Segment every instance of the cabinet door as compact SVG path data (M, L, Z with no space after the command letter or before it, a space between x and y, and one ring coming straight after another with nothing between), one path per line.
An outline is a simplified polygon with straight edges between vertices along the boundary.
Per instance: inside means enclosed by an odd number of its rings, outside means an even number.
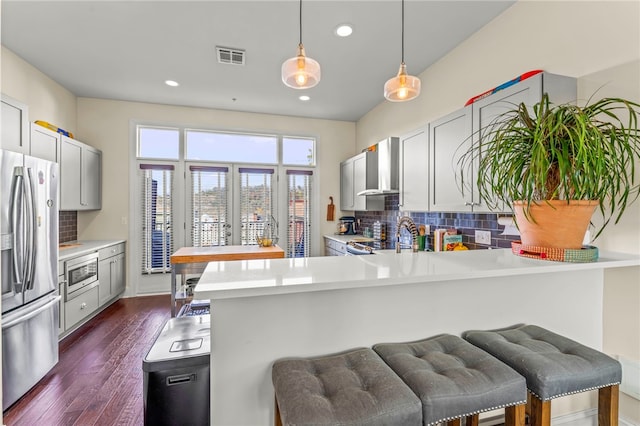
M66 136L62 136L60 155L60 209L64 211L81 209L82 154L82 144Z
M365 211L367 208L367 197L357 195L358 193L367 189L367 162L366 153L362 153L354 158L353 167L354 185L353 183L354 210L359 211Z
M120 254L114 257L112 267L112 280L111 293L112 297L124 292L126 287L126 263L125 254Z
M473 178L472 173L465 177L465 187L461 193L459 186L460 182L458 160L461 155L471 146L472 122L471 107L466 107L433 122L429 126L429 175L430 179L429 186L429 206L431 211L447 211L460 212L471 211L472 203Z
M355 199L354 194L354 179L353 160L349 159L340 164L340 176L341 180L340 199L340 210L354 210L354 203Z
M30 155L39 158L54 162L58 162L58 149L61 139L61 135L37 124L31 122L31 130L30 134L31 140Z
M29 155L29 134L28 107L24 104L7 96L2 94L1 98L0 127L1 133L0 148L11 151Z
M406 211L429 211L429 202L428 141L428 127L424 127L414 132L404 136L400 140L399 153L400 157L399 178L399 209Z
M99 305L102 305L110 299L112 295L112 266L114 257L110 257L103 260L98 261L99 295Z
M83 210L96 210L101 208L101 152L88 146L84 146L82 153L82 184L81 205Z

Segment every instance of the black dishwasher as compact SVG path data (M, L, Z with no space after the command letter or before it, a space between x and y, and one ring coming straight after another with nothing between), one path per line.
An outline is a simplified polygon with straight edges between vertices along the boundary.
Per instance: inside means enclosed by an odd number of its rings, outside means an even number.
M167 321L143 361L144 425L208 425L210 417L210 315L195 316L172 318Z

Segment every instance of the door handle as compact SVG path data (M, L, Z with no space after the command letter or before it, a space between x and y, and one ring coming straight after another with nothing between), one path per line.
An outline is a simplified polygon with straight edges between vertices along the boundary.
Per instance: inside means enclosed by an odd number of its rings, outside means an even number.
M56 296L48 302L31 312L25 316L16 316L16 318L11 318L3 322L2 327L3 330L7 329L16 325L24 322L36 316L42 312L48 309L53 305L57 303L61 300L61 296Z
M24 273L24 255L23 251L24 247L24 231L22 227L23 224L22 205L23 198L22 193L24 187L22 181L24 179L22 167L15 167L14 172L11 193L12 194L11 201L12 241L13 267L15 281L14 285L16 293L21 293L23 290L25 276Z

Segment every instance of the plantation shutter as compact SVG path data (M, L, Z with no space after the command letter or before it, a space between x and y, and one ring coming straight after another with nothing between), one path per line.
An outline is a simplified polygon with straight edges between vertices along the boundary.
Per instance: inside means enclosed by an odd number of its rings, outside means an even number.
M223 246L228 245L230 222L228 211L228 167L190 166L191 180L191 200L191 227L192 246L197 247Z
M287 238L287 257L309 257L310 253L311 242L310 238L311 232L311 193L313 173L311 170L287 170L288 211Z
M276 217L275 207L275 192L273 183L274 169L268 168L239 168L240 190L240 206L241 236L240 240L242 245L253 245L257 244L257 237L261 235L266 223L271 221L272 217Z
M157 164L139 164L139 175L142 191L141 195L142 235L142 258L141 270L143 274L171 272L170 258L173 248L173 235L171 231L173 206L172 199L174 166Z

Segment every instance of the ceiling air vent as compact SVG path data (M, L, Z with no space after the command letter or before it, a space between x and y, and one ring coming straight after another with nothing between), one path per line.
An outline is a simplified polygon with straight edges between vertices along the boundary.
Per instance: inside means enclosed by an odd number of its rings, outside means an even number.
M229 48L217 46L216 47L218 62L224 64L245 65L245 51L240 49Z

